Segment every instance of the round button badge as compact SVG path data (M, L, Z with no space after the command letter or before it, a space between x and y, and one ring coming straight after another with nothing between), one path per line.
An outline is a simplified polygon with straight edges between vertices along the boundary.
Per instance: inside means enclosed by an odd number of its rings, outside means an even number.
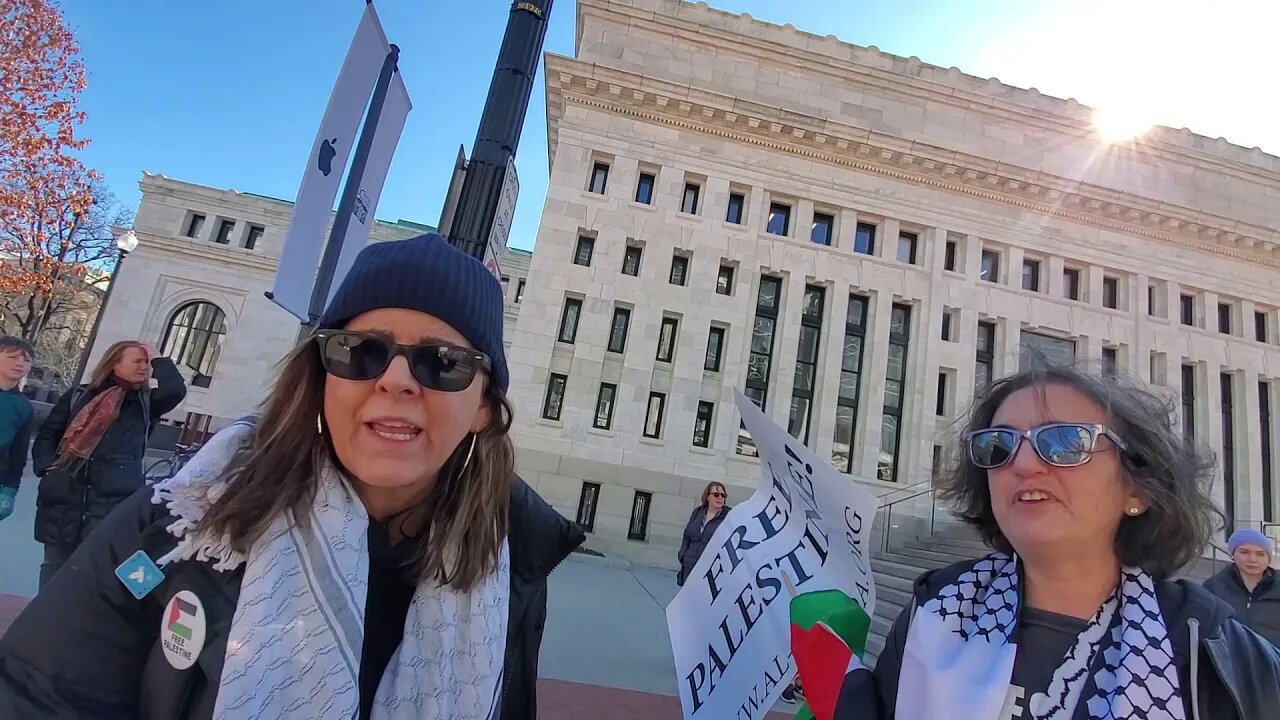
M179 670L187 670L195 664L204 645L206 632L206 619L202 603L194 593L188 590L181 590L170 599L161 620L160 634L163 652L170 665Z

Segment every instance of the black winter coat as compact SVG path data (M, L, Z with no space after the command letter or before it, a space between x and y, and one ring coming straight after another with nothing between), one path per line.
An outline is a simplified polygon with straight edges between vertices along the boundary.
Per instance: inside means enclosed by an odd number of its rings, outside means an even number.
M1231 606L1238 620L1275 645L1280 646L1280 574L1269 568L1252 592L1248 591L1236 566L1232 564L1205 582L1203 587Z
M37 432L32 448L33 470L40 477L35 524L35 540L48 544L78 545L118 505L143 486L146 443L151 429L160 418L181 403L186 394L185 382L173 362L167 357L158 357L151 362L156 387L127 393L116 420L107 431L84 468L75 473L50 467L55 461L62 438L72 419L96 394L83 386L69 390L58 400Z
M228 637L244 571L219 572L206 562L182 561L166 566L164 582L141 600L135 600L113 571L139 548L155 559L171 550L178 540L165 529L174 519L162 505L152 505L150 487L133 495L100 526L22 612L0 642L0 718L55 720L205 720L213 716ZM536 717L537 660L546 616L546 582L550 573L586 538L580 528L562 517L517 477L510 492L509 541L512 580L500 720L530 720ZM159 630L165 604L180 590L191 590L204 602L207 640L194 668L176 671L166 660L160 644Z
M1187 720L1272 720L1280 707L1280 651L1233 619L1230 607L1194 583L1181 580L1157 582L1156 587L1157 598L1172 647ZM906 606L893 625L874 671L876 689L881 705L880 720L893 720L902 658L911 619L916 607L951 583L972 566L973 561L967 561L921 575L915 583L913 602ZM1087 720L1085 703L1078 703L1072 720ZM1199 707L1192 709L1193 695L1198 696ZM836 713L837 720L845 720L840 711Z
M708 542L731 509L728 505L723 506L718 515L703 527L702 523L708 507L704 504L695 508L686 524L678 554L681 569L678 575L678 582L682 585L705 549Z

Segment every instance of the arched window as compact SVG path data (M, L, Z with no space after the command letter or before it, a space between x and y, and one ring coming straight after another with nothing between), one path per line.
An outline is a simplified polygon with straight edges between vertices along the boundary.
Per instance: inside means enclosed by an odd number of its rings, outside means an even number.
M221 345L227 331L225 317L221 309L209 302L197 301L182 306L172 316L165 333L161 352L180 365L185 365L195 371L192 386L209 388L220 355Z

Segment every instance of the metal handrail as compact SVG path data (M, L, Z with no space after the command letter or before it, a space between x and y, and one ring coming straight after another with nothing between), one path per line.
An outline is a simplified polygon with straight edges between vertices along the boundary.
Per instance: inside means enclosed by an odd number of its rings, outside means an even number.
M893 508L897 505L933 493L935 489L931 480L901 489L904 491L920 485L929 485L925 488L905 497L880 505L877 510L884 510L881 548L881 552L888 552L890 535L892 527L892 520ZM936 515L936 499L931 504L930 510L929 533L933 533Z
M1220 553L1226 558L1226 562L1230 563L1234 561L1230 553L1226 549L1211 541L1208 544L1213 552L1210 558L1211 564L1211 574L1216 575L1219 570L1219 561L1218 554Z
M878 505L878 509L888 508L903 502L914 499L922 495L933 492L934 488L932 479L908 486L890 491L880 498L882 502ZM884 498L893 493L900 492L905 492L921 486L925 486L923 489L912 494L887 503L883 502Z

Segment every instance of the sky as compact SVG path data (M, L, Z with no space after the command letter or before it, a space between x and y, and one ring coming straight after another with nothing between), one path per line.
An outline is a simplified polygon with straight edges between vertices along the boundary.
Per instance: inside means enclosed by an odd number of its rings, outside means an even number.
M153 0L60 0L66 19L79 38L90 81L81 101L89 116L83 133L92 140L83 160L101 173L123 207L137 207L138 182L144 170L187 181L289 199L294 196L332 85L364 6L364 0L223 0L191 4ZM1280 26L1280 2L1273 0L828 0L714 0L713 6L890 52L1082 102L1128 120L1179 127L1280 155L1280 94L1273 91L1280 68L1273 31ZM437 224L458 146L471 150L511 0L376 0L388 38L401 48L400 69L414 104L377 210L378 218ZM531 250L537 232L548 176L544 77L539 68L516 160L521 188L510 245ZM570 57L574 52L575 1L555 0L544 50Z

